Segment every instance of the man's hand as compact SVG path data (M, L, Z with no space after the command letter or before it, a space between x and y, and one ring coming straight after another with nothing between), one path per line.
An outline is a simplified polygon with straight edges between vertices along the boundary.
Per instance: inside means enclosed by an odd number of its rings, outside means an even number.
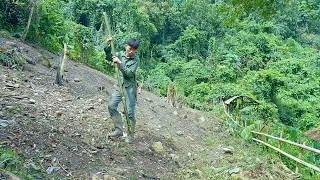
M110 46L112 39L113 41L113 37L109 35L107 38L107 42Z
M114 56L112 56L112 59L114 63L121 64L122 63L118 57Z

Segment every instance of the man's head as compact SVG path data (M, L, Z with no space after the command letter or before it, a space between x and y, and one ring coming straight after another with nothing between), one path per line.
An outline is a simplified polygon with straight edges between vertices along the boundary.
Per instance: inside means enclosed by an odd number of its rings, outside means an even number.
M126 54L127 57L130 57L134 55L139 46L139 41L137 39L133 38L129 38L128 40L127 38L127 43L125 44Z

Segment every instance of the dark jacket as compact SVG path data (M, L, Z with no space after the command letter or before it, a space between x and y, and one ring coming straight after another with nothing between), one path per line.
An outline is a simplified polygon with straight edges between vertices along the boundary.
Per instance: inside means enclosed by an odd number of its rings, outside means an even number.
M140 58L135 54L131 57L127 58L124 50L120 52L117 52L116 55L120 60L122 62L121 64L117 64L119 69L121 82L124 86L125 87L132 85L136 86L136 71L138 67L140 64ZM112 60L111 47L109 46L105 48L104 49L106 56L106 60Z

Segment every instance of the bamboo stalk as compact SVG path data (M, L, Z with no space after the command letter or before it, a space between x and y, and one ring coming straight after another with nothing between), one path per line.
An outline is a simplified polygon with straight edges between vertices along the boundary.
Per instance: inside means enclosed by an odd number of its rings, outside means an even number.
M284 137L283 136L284 129L284 125L282 125L282 128L280 134L280 138ZM282 141L279 141L279 143L278 148L281 149ZM278 155L280 156L280 152Z
M316 153L320 154L320 150L313 148L303 145L287 140L280 138L276 137L266 134L254 131L251 131L252 133L257 134L263 135L277 140L288 143L289 144L302 148Z
M302 159L303 148L300 148L299 157L299 159ZM299 167L297 162L296 165L296 172L295 170L296 174L298 174L299 170ZM307 143L305 142L302 144L304 145Z
M120 94L122 99L125 115L126 119L128 132L131 133L131 125L130 120L128 114L127 108L125 95L124 94L123 87L121 83L119 71L117 63L114 63L114 67L116 76L117 77L118 85L120 90ZM105 24L106 26L106 30L107 36L112 36L111 29L108 19L107 14L104 12L103 12ZM116 55L114 45L112 40L110 44L111 46L111 52L114 57Z
M68 52L67 47L67 43L64 43L64 53L63 58L61 64L60 71L60 75L62 79L63 76L64 68L65 60L66 62Z
M23 40L25 41L29 30L32 18L34 10L35 4L36 4L34 0L32 3L31 11L30 12L28 21L25 34L24 35Z
M255 138L252 138L253 140L261 143L277 151L291 159L302 164L319 172L320 172L320 168L310 164L293 156L273 146L265 142Z

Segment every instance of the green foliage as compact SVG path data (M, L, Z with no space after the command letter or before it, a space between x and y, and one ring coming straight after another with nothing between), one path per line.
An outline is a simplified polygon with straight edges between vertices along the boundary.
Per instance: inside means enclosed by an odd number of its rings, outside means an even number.
M63 13L62 8L65 3L55 0L51 1L43 0L39 0L36 6L36 11L33 19L31 24L27 39L32 42L37 43L45 47L49 50L55 52L59 51L62 47L64 35L70 30L65 28L65 20L62 15Z
M212 97L210 84L202 82L201 83L194 86L193 85L193 89L191 93L187 98L187 103L190 107L203 110L210 110L210 107L211 109L214 102L214 100Z
M69 52L71 52L71 56L79 61L84 63L88 63L95 64L95 62L91 62L93 57L94 57L94 45L93 40L94 42L93 32L93 28L82 26L84 25L76 25L74 29L73 30L73 40L69 43L74 45L73 46L74 48Z
M10 68L21 70L23 69L23 64L26 63L24 58L18 53L16 51L16 49L15 49L10 46L4 46L0 48L0 62L4 65Z
M29 159L29 163L24 162L22 157L21 159L21 157L17 155L16 151L12 149L6 150L1 147L0 148L0 168L6 170L23 179L32 180L30 179L41 178L45 178L45 173L41 171L41 169L30 160Z
M244 86L243 88L248 90L248 92L254 95L257 99L264 100L268 102L275 102L275 97L278 89L284 85L284 81L285 81L284 77L278 71L274 70L264 70L260 71L252 71L248 72L246 76L242 79L241 78L240 83Z
M11 0L4 0L0 2L0 20L1 18L0 25L1 29L5 29L10 31L11 32L22 34L25 27L29 12L28 13L29 0L21 0L17 1Z
M180 74L176 76L176 81L175 79L178 89L177 87L177 92L182 95L188 97L189 95L192 91L192 87L197 84L199 84L203 82L205 83L208 82L208 77L209 79L208 72L208 68L204 67L203 66L199 60L194 59L189 62L183 64Z
M151 71L147 78L145 83L145 87L150 90L164 96L167 94L167 88L171 80L169 77L167 77L165 73L162 69L163 68L158 67Z

